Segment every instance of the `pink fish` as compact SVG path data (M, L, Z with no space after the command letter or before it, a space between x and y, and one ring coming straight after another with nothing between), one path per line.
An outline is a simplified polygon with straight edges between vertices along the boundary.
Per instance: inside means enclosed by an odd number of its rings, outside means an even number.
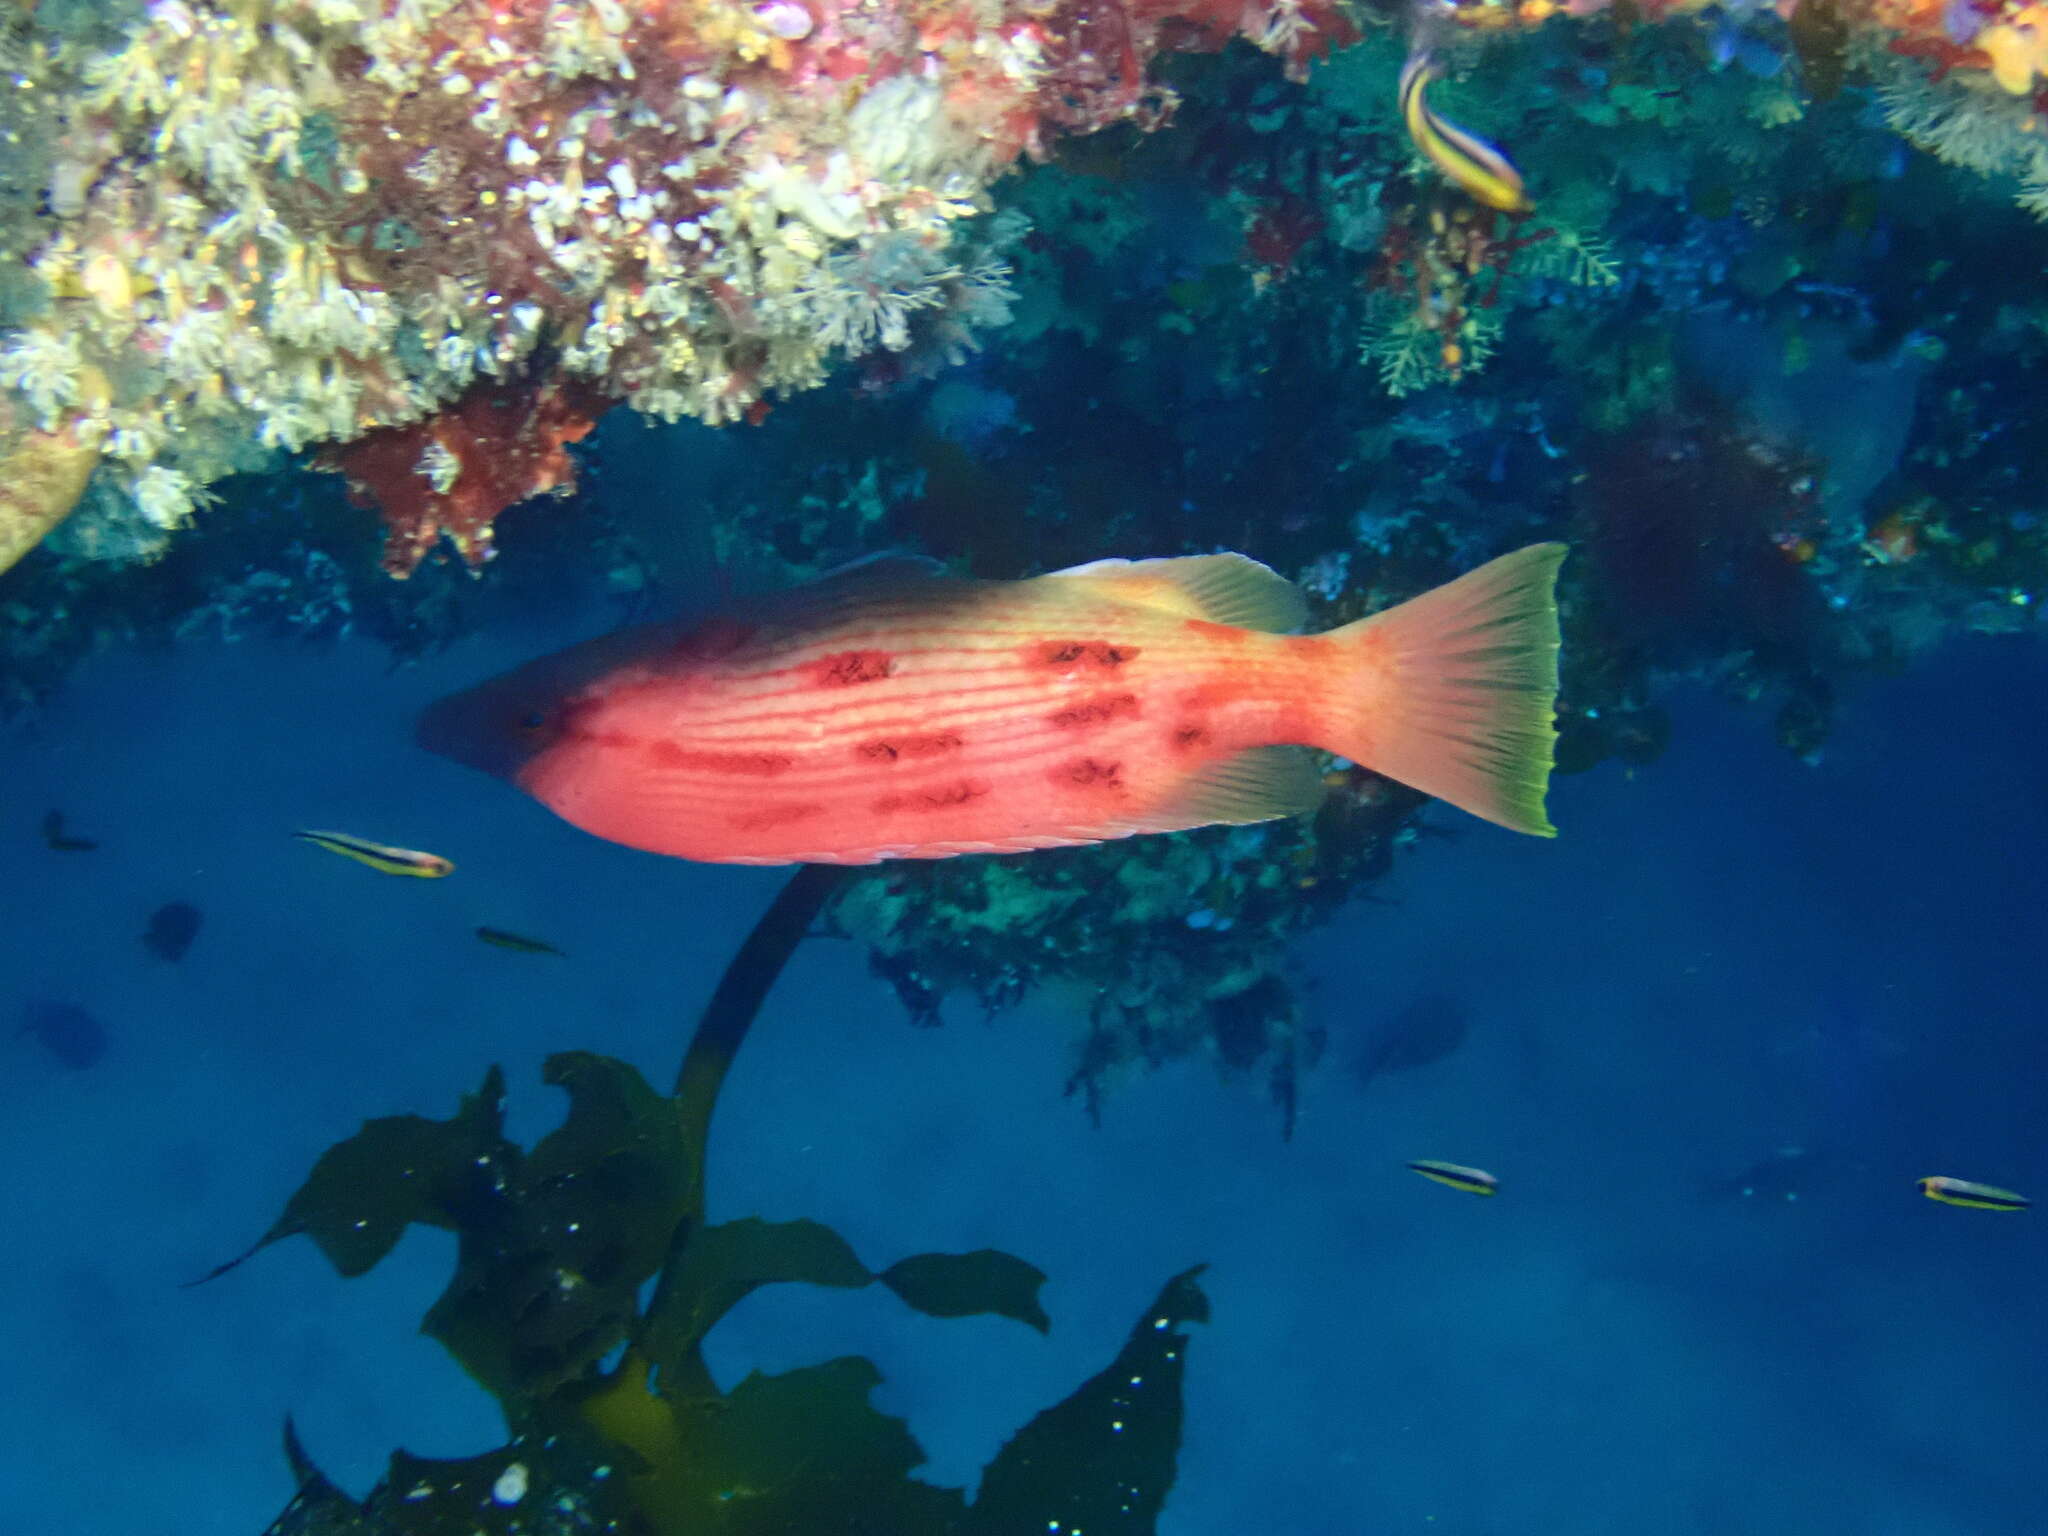
M1097 563L1014 583L956 579L907 559L872 562L705 624L641 626L574 647L432 705L419 725L423 746L508 779L580 829L628 846L702 861L850 863L1040 849L1219 823L1247 824L1312 811L1324 793L1312 746L1341 755L1511 829L1551 836L1543 804L1552 757L1559 631L1552 588L1565 547L1543 543L1509 554L1404 604L1320 635L1289 636L1305 615L1299 590L1266 567L1238 554Z

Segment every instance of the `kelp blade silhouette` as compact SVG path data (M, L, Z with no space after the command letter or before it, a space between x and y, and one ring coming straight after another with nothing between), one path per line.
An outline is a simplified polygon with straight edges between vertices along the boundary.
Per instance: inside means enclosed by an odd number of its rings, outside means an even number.
M1193 1270L1169 1282L1111 1365L1021 1430L988 1467L977 1501L910 1476L925 1456L905 1425L869 1402L881 1374L866 1360L848 1356L718 1389L703 1361L702 1342L725 1313L762 1284L882 1285L934 1318L994 1313L1046 1331L1038 1269L1001 1251L918 1254L871 1272L840 1236L818 1222L704 1221L704 1153L720 1086L768 991L843 876L822 865L793 875L733 959L699 1022L672 1094L659 1094L628 1064L583 1051L549 1057L543 1076L570 1097L564 1122L528 1151L503 1136L503 1074L495 1067L447 1120L405 1115L374 1120L326 1153L251 1253L287 1236L308 1235L343 1277L373 1268L412 1223L455 1232L459 1262L424 1326L500 1403L512 1436L505 1446L475 1457L433 1461L394 1452L386 1478L359 1503L322 1476L286 1424L286 1446L300 1489L266 1536L538 1536L607 1530L651 1536L890 1533L894 1536L992 1536L1064 1526L1130 1536L1151 1531L1176 1473L1186 1323L1208 1316Z

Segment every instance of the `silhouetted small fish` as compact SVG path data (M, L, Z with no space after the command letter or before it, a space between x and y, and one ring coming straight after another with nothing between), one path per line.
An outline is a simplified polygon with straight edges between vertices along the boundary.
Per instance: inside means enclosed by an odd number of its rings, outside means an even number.
M1406 1071L1433 1064L1456 1051L1465 1041L1470 1027L1467 1011L1460 1001L1440 994L1420 998L1371 1030L1353 1062L1354 1075L1361 1088L1383 1073Z
M142 938L144 945L160 959L174 963L182 959L198 935L203 919L200 910L187 902L171 902L154 911Z
M331 831L301 830L294 833L295 837L351 859L384 873L417 878L441 878L452 872L454 865L448 859L435 854L381 844L349 834Z
M95 840L69 835L64 830L65 819L61 810L51 809L44 817L42 823L42 834L47 847L55 851L66 852L84 852L97 850L98 845Z
M1705 1187L1708 1199L1733 1199L1794 1203L1798 1201L1816 1166L1816 1157L1806 1148L1796 1144L1781 1147L1729 1178L1714 1180Z
M20 1033L34 1036L60 1064L74 1070L84 1070L96 1064L106 1052L107 1037L104 1027L83 1009L71 1004L39 1000L28 1004Z
M1430 1159L1409 1161L1406 1165L1409 1169L1434 1182L1474 1195L1491 1196L1498 1192L1498 1182L1494 1175L1476 1168Z
M476 936L485 943L522 953L551 955L566 958L565 953L547 942L487 926L476 928Z

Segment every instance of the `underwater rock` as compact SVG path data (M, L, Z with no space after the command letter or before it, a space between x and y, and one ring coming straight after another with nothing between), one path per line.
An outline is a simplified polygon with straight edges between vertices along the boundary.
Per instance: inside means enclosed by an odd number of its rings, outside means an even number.
M204 918L198 908L187 902L177 901L163 905L153 913L141 938L146 948L159 958L169 963L176 963L182 959L198 936Z
M108 1041L105 1029L91 1014L73 1004L37 999L28 1004L20 1033L33 1036L60 1064L73 1070L85 1070L95 1065L105 1053Z

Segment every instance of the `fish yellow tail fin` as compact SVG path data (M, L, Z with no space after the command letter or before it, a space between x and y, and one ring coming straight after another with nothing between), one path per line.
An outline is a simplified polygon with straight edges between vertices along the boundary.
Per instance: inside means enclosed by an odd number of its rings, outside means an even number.
M1345 647L1351 664L1343 665L1329 748L1371 769L1510 829L1537 835L1555 835L1543 808L1556 736L1553 720L1561 639L1553 586L1566 547L1547 542L1512 552L1401 605L1335 630L1327 637Z

